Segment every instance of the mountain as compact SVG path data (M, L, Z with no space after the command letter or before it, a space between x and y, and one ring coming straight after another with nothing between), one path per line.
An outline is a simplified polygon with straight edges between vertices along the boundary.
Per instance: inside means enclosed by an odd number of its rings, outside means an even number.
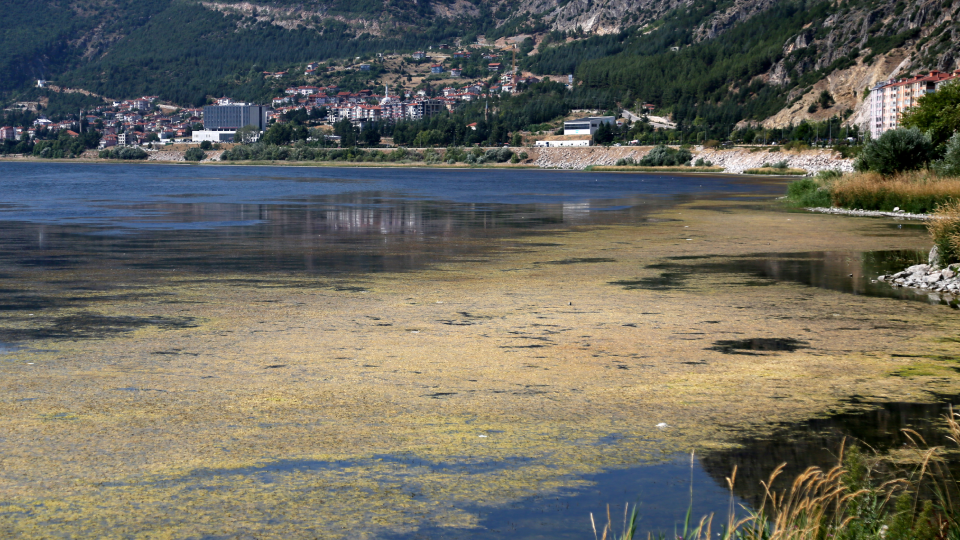
M521 46L521 67L537 74L575 74L579 88L590 89L600 108L649 102L687 126L697 123L723 130L754 124L774 126L840 116L854 122L864 120L865 90L880 80L927 70L954 70L960 48L960 0L710 0L268 0L35 0L0 5L0 96L6 99L29 97L33 79L51 79L62 85L112 97L153 95L185 105L205 103L207 96L227 94L238 98L262 100L277 90L260 72L297 68L310 61L375 57L377 53L408 52L442 44L472 43L475 39L532 38ZM812 108L826 90L835 104Z

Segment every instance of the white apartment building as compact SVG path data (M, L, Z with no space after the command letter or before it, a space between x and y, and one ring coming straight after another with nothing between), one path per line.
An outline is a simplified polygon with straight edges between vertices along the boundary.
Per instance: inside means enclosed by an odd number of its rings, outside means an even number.
M934 71L922 76L918 75L907 79L893 79L877 83L870 92L870 130L872 138L877 138L885 132L898 127L901 116L908 109L918 105L920 98L927 94L935 92L945 84L960 80L960 70L956 70L952 74L938 71Z

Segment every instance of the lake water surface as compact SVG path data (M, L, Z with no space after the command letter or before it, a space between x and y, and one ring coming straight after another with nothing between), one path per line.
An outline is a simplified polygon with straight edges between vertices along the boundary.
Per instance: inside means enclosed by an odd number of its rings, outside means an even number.
M755 178L487 169L472 170L0 163L0 315L30 317L64 307L110 304L111 294L89 298L88 291L116 291L117 299L159 275L187 278L214 273L240 274L251 283L281 274L338 276L346 283L370 273L414 273L445 261L481 265L503 253L532 248L538 234L562 234L598 226L641 226L662 222L662 210L693 201L767 201L784 193L784 181ZM638 457L636 464L582 477L588 487L570 488L519 500L507 506L465 508L479 514L481 526L460 532L475 538L589 538L589 515L592 511L600 522L606 503L619 515L625 502L641 502L642 530L670 530L681 520L689 502L691 481L695 485L694 514L725 513L731 497L722 483L735 462L751 471L767 471L786 460L796 472L808 465L832 466L834 452L844 437L854 437L880 449L900 441L899 430L911 426L936 441L936 425L945 405L876 403L857 414L825 415L809 422L779 426L764 440L745 438L736 450L719 450L700 456L663 456L656 465ZM788 282L854 294L929 301L927 297L873 283L873 279L921 256L919 249L873 252L756 253L744 256L679 257L659 263L660 277L636 281L634 287L668 291L684 288L693 275L704 273L741 274L753 280L748 287ZM350 463L281 460L262 464L246 473L252 481L270 483L272 475L359 465ZM0 364L14 361L36 339L52 337L9 325L0 329ZM426 521L413 531L386 537L427 538L450 536L451 529ZM734 493L736 504L756 504L760 492L745 488ZM11 286L43 276L44 286L29 292ZM75 328L65 323L58 338L77 338ZM917 235L909 226L890 230L890 234ZM470 475L475 469L499 464L462 466L461 474ZM449 464L428 463L422 466L442 469ZM402 460L403 456L379 456L383 460ZM603 444L616 445L616 433Z

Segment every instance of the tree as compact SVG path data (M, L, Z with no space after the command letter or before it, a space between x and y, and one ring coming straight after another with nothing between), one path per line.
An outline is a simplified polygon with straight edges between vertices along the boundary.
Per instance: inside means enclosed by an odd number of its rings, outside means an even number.
M522 136L519 132L515 132L512 137L511 146L518 147L522 146L523 142L523 140Z
M357 131L355 127L349 119L344 119L334 124L334 134L341 138L341 147L349 147L356 146L357 142Z
M960 177L960 132L953 135L947 142L945 146L944 158L934 164L937 171L942 175Z
M260 137L260 132L255 125L247 125L237 130L234 137L234 141L245 144L249 144L254 142Z
M605 122L600 124L593 136L594 142L596 144L608 144L614 140L615 133L611 125Z
M835 102L835 101L831 94L827 90L823 90L819 95L818 102L821 108L826 109L831 107Z
M916 128L930 135L932 143L936 146L946 143L954 133L960 131L960 82L954 82L942 86L937 92L924 95L919 100L919 105L906 111L901 118L901 125L910 128Z
M201 142L199 146L201 150L202 150L206 151L211 149L212 148L212 144L210 141L206 140Z
M375 146L381 143L381 135L377 126L373 124L369 124L361 131L360 138L365 145L370 146Z
M884 132L878 139L869 141L864 147L854 166L859 171L873 171L885 175L893 174L897 172L921 169L929 164L934 154L934 147L929 137L918 129L914 128L908 129L901 128Z

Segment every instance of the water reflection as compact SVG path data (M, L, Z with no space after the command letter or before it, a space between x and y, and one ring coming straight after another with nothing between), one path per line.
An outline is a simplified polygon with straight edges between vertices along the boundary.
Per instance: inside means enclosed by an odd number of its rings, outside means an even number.
M940 295L904 288L896 288L875 279L879 276L896 273L909 266L925 262L926 254L923 250L888 250L865 252L847 252L762 253L737 257L711 256L675 257L665 262L647 266L661 271L659 275L635 280L623 280L610 283L628 288L659 289L684 288L691 279L703 273L748 275L756 280L743 283L748 286L772 285L778 282L791 282L858 295L914 300L947 305L957 309L957 298L947 295Z
M726 177L692 179L673 175L605 175L593 173L521 170L448 170L257 167L201 167L19 163L0 163L4 204L0 209L0 263L6 268L58 269L97 266L233 272L358 272L411 270L445 259L502 247L488 241L515 238L546 229L563 229L582 225L635 222L666 206L698 198L725 197L732 193L767 198L782 192L782 184Z

